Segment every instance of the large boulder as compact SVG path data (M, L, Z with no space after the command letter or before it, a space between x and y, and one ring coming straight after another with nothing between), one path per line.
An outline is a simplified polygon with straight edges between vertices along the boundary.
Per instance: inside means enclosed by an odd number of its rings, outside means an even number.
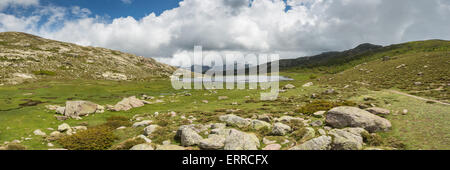
M133 108L145 106L145 102L139 99L138 100L135 96L131 96L133 97L125 98L121 101L117 103L117 104L113 106L112 110L115 111L127 111Z
M260 143L258 138L257 138L255 134L252 134L243 132L233 129L232 128L227 136L226 135L224 150L256 150L260 147Z
M73 118L77 118L82 116L86 116L86 115L95 113L97 111L98 105L92 102L86 101L67 101L64 113L65 116Z
M333 137L332 149L335 150L361 150L363 147L363 138L359 135L343 130L339 129L332 129L328 134Z
M190 128L186 128L182 130L181 135L181 144L184 146L191 146L198 145L203 138L200 135Z
M210 135L209 135L207 139L204 139L199 142L199 146L201 149L208 150L215 150L222 149L225 145L225 137L220 135L212 134Z
M305 142L303 144L295 146L289 149L290 150L329 150L331 147L332 138L329 136L321 136L316 138L315 138Z
M364 110L358 109L360 108L343 106L334 108L327 112L326 119L326 123L331 126L335 128L356 127L360 127L365 129L371 133L381 131L388 131L391 127L391 122L383 118L370 113Z
M228 125L240 127L240 128L249 126L251 122L248 120L238 116L231 114L227 115L224 115L219 117L219 121L220 120L227 123Z

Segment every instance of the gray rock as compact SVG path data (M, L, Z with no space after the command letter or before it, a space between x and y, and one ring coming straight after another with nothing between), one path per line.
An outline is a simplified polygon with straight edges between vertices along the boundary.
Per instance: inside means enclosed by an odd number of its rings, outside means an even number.
M67 101L64 113L65 116L73 118L77 118L82 116L86 116L86 115L95 113L97 110L98 105L94 103L87 101Z
M208 150L216 150L224 148L225 144L225 137L220 135L212 134L206 139L204 139L199 142L199 146L201 149Z
M156 131L159 126L157 125L150 125L145 128L144 129L144 135L148 136L152 134L152 133Z
M71 129L71 127L66 123L64 123L58 126L58 131L63 132L70 131Z
M373 107L365 109L367 111L373 114L378 115L388 115L390 114L390 110L377 107Z
M318 127L323 125L323 122L319 120L316 120L310 123L310 125L314 127Z
M299 118L288 116L283 116L274 120L277 122L279 122L288 123L293 120L300 121L304 121L304 120L303 118Z
M226 127L226 124L224 123L215 123L211 125L211 129L221 129Z
M258 120L252 120L251 123L252 128L256 130L259 130L263 128L271 129L272 127L272 125L264 121Z
M234 129L231 129L227 137L226 135L224 150L256 150L259 148L260 144L259 139L255 136L257 135L242 132Z
M175 145L160 145L158 146L157 146L156 150L185 150L185 148L181 146Z
M192 124L188 125L184 125L180 126L176 133L175 139L176 138L180 139L182 134L183 130L188 128L195 131L198 135L199 134L204 131L208 130L208 126L206 126L199 124Z
M45 135L47 134L39 129L35 129L37 130L33 131L33 134L37 136L47 136Z
M142 100L138 99L134 96L127 98L125 98L121 101L116 104L112 109L114 111L127 111L133 108L141 107L145 105L145 104Z
M322 118L326 112L327 111L319 111L314 113L313 112L313 116L318 118Z
M284 89L293 89L297 86L295 86L291 84L288 84L284 86Z
M65 113L65 107L57 107L55 111L56 111L57 115L58 114L64 115Z
M326 119L326 123L331 126L335 128L354 127L360 127L365 129L371 133L381 131L388 131L391 127L390 121L360 109L359 108L342 106L344 107L339 107L331 109L327 114Z
M271 117L267 115L257 115L257 119L263 121L270 123L272 121L272 117Z
M280 150L282 146L279 144L270 144L266 146L261 150Z
M272 130L272 134L278 136L283 136L285 135L292 130L291 127L282 123L275 123L273 128Z
M152 140L143 135L139 135L138 137L137 135L137 138L141 138L142 139L147 143L152 143Z
M136 128L137 127L141 127L150 125L152 122L151 120L146 120L138 122L137 122L132 125L132 127Z
M305 132L301 140L301 141L305 141L311 139L315 137L315 131L314 129L310 127L306 127L305 130Z
M295 146L289 149L290 150L329 150L331 147L332 138L328 136L321 136L307 141L304 143L300 145Z
M305 84L301 87L308 87L313 86L313 82L309 82Z
M154 150L154 148L149 144L139 144L134 146L129 150Z
M329 132L328 134L333 137L332 149L335 150L361 150L363 146L363 138L359 135L354 134L343 130L338 129L334 129L330 131Z
M190 128L186 128L182 130L181 135L181 144L184 146L191 146L198 145L203 138L196 132Z
M224 115L219 117L219 121L220 120L227 123L228 125L240 127L240 128L249 126L251 122L241 117L231 114L228 115Z

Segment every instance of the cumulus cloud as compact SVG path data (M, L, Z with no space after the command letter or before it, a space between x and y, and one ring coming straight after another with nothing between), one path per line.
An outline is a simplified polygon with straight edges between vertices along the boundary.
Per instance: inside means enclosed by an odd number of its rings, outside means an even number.
M449 29L450 25L450 3L446 0L364 0L289 0L285 2L281 0L186 0L180 2L179 7L165 11L159 16L153 13L140 19L129 17L117 18L107 22L98 16L91 16L91 12L87 9L83 10L76 7L71 9L71 15L77 15L77 18L67 18L68 12L50 11L54 13L64 13L65 15L46 21L52 25L59 23L58 28L38 25L41 14L24 17L4 14L0 14L0 31L10 30L30 32L49 38L76 43L83 45L98 46L120 50L148 57L158 58L162 61L176 65L183 63L184 59L191 55L195 45L201 45L205 51L224 53L229 52L256 53L279 53L282 58L290 58L303 56L331 50L344 50L365 42L384 45L414 40L435 39L450 39ZM24 23L23 25L10 23Z
M16 7L25 7L34 6L39 4L39 0L1 0L0 3L0 11L6 8L11 6Z

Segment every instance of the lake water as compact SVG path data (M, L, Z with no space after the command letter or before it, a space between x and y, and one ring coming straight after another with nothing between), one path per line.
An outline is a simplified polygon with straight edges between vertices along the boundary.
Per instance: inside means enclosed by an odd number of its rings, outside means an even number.
M223 83L229 82L233 82L235 80L234 82L246 83L253 83L257 82L258 83L265 82L284 81L291 81L295 79L288 78L283 76L257 76L253 75L247 76L241 75L243 76L230 76L207 78L190 78L191 80L191 82L225 82ZM189 78L183 78L182 81L185 82L189 82Z

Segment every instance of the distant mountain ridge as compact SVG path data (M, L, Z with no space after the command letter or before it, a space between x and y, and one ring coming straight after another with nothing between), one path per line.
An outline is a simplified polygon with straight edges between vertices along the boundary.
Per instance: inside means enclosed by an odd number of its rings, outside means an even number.
M73 44L46 39L34 35L18 32L2 32L0 35L0 83L13 84L17 84L27 80L49 77L68 79L95 79L118 80L137 80L152 77L168 77L175 71L175 67L160 63L153 59L138 56L118 51L95 47L86 47Z

